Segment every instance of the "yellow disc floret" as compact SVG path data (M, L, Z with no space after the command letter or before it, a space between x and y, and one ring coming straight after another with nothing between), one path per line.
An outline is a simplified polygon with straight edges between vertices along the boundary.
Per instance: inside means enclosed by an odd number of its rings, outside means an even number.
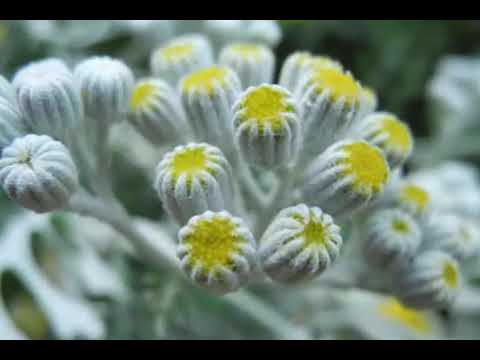
M151 95L155 93L156 87L151 83L145 81L140 83L135 86L132 92L129 105L131 110L147 105L151 98Z
M193 266L197 264L201 266L201 271L206 274L224 267L228 268L232 266L231 255L237 253L240 245L246 242L237 232L237 226L231 219L214 215L213 217L202 219L193 224L190 233L184 237L184 243L189 249L188 254L189 256L188 263Z
M419 186L412 184L405 184L400 190L399 197L400 195L400 201L405 203L413 207L416 212L420 212L424 211L429 201L429 196L427 192Z
M342 149L345 153L343 158L338 160L338 164L344 167L342 174L344 176L352 177L352 186L355 191L362 194L367 195L380 192L388 180L389 172L388 166L380 150L363 142L356 142L342 146Z
M446 285L450 288L455 288L457 287L458 279L458 271L456 265L449 261L446 261L443 265L442 273L442 277Z
M231 52L243 58L256 60L260 57L262 48L259 45L250 43L237 43L230 46L229 49Z
M431 332L431 326L428 321L427 317L422 313L418 311L408 308L402 305L399 301L394 298L389 298L385 301L380 304L378 309L380 314L385 317L395 322L404 326L410 330L419 334L425 335Z
M302 234L304 238L304 247L308 247L312 245L316 246L321 245L325 245L325 226L321 223L316 221L314 217L313 217L311 213L309 220L305 225Z
M262 133L265 127L269 126L275 134L279 132L283 129L283 118L282 114L288 112L292 112L294 108L285 102L285 93L267 85L263 85L247 93L241 103L241 108L243 111L241 117L244 121L250 121L255 122L258 127L260 133Z
M220 86L223 86L227 75L227 69L223 67L212 66L212 67L205 68L197 71L194 71L183 80L182 89L184 92L195 91L203 91L210 95L213 93L214 87L216 83Z
M206 153L204 148L200 147L188 148L190 147L185 147L174 155L170 163L169 168L172 175L173 179L178 179L181 175L185 175L187 178L187 186L191 185L192 177L199 173L204 171L213 174L214 170L209 165L210 162L215 162Z
M172 44L163 48L158 51L158 56L164 60L168 62L176 62L181 60L191 55L193 51L193 45L186 43L179 43L177 44Z
M399 152L406 153L410 152L412 145L412 139L408 127L403 123L397 119L393 116L388 115L383 117L379 121L379 132L387 134L387 137L383 143L378 145L383 148L392 148Z
M311 83L314 87L316 92L319 94L327 90L329 91L329 99L332 101L336 101L343 97L346 104L350 106L354 106L358 104L361 93L361 88L351 75L333 67L326 67L314 72L311 79Z
M400 219L394 219L391 225L393 230L398 233L403 234L407 234L409 231L409 225L404 221Z

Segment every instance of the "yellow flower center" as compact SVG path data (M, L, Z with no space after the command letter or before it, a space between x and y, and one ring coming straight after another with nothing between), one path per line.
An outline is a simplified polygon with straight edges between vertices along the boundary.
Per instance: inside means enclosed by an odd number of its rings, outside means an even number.
M341 98L344 98L345 103L350 106L354 106L358 103L361 89L357 82L354 80L350 74L344 73L341 70L331 67L321 68L313 74L311 81L314 86L317 93L319 94L326 90L330 90L329 97L331 101L335 101Z
M324 225L320 223L315 221L315 219L311 216L308 223L304 227L304 229L302 234L304 238L304 247L306 248L312 245L325 245L325 230Z
M409 232L409 228L408 224L404 221L400 219L394 219L391 225L392 225L392 229L396 232L402 234L406 234Z
M254 44L246 43L237 43L239 44L230 45L229 50L243 58L245 58L257 60L259 57L261 53L261 49L258 45Z
M147 105L152 94L155 92L156 88L152 83L146 82L141 82L133 89L129 104L131 109L135 109Z
M203 148L185 148L174 155L170 165L170 170L172 174L173 179L178 179L182 175L186 175L187 179L187 186L191 186L192 177L199 172L206 171L210 173L214 173L214 170L208 166L208 161L213 161L213 159L209 159Z
M254 121L259 129L259 133L263 132L265 127L269 126L273 132L278 133L283 129L283 113L293 111L292 107L286 104L285 99L285 94L268 86L261 86L247 94L243 100L241 105L244 110L242 117L243 121Z
M404 185L400 192L400 201L413 205L415 207L415 211L422 212L426 207L429 201L429 197L428 193L418 186L412 184Z
M215 216L211 218L199 221L193 225L191 233L185 237L185 243L189 248L189 265L200 264L203 272L207 273L214 271L220 267L230 267L232 264L231 255L238 251L240 245L246 241L236 233L237 226L230 220Z
M446 285L451 288L455 288L457 286L458 278L458 274L456 266L452 263L448 261L446 262L445 262L443 266L442 277Z
M357 142L343 146L345 156L337 162L345 167L341 174L344 176L351 176L353 180L352 186L354 190L362 194L367 195L380 192L388 180L389 172L388 167L384 158L380 151L372 146L361 142Z
M406 327L410 330L417 333L425 335L431 332L431 327L425 315L418 311L405 307L401 304L394 298L389 298L384 302L379 305L379 311L381 315L389 319Z
M383 132L387 134L387 138L384 143L380 145L382 148L389 147L393 148L403 153L409 152L412 146L412 140L410 134L406 125L392 116L384 116L380 121L380 128L379 132Z
M197 91L204 91L210 95L213 93L215 83L223 87L227 73L226 68L222 67L213 66L208 68L207 68L196 71L193 72L184 79L182 88L184 92L188 92L192 90Z
M168 62L173 62L178 61L187 57L191 55L193 51L193 44L173 44L163 48L159 50L158 56L159 56L163 59Z

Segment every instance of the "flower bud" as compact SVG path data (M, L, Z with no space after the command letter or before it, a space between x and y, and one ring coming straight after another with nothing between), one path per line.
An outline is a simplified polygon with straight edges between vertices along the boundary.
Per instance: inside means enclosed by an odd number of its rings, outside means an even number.
M0 162L0 184L9 197L23 207L39 213L44 213L60 209L66 206L71 195L75 192L78 182L77 169L71 157L69 150L61 143L45 135L40 135L29 134L16 140L3 150Z
M182 102L187 113L190 125L193 129L197 139L218 146L227 153L231 151L233 142L232 131L232 107L239 95L241 90L240 81L234 71L226 67L214 66L195 71L183 78L180 83L180 89L182 98Z
M292 283L309 280L323 272L333 264L339 254L342 243L342 238L340 234L340 228L334 224L333 219L319 208L315 207L308 208L304 203L283 210L277 215L267 229L261 240L259 254L264 270L272 279L282 282Z
M0 75L0 151L5 147L12 143L15 138L23 136L27 133L27 128L19 111L18 108L13 87Z
M421 241L421 232L419 227L412 217L407 213L399 209L389 209L375 213L369 221L367 225L367 231L365 244L363 248L366 261L372 266L376 268L383 269L397 266L409 260L416 253Z
M83 108L79 88L72 74L63 62L57 59L48 59L46 60L32 63L18 71L14 78L13 83L16 90L19 109L28 127L36 133L48 135L65 141L68 132L79 126L83 118Z
M271 83L273 78L273 73L275 65L275 58L271 50L267 47L262 45L251 43L234 43L223 48L220 54L219 63L229 67L237 73L241 82L243 89L246 89L251 86L257 86L263 83Z
M388 195L393 197L393 204L416 216L420 216L423 217L429 211L430 207L430 197L428 192L424 188L417 185L412 182L408 181L401 181L395 187L394 185L393 194Z
M278 24L273 20L250 20L248 25L247 32L247 37L249 41L261 43L271 47L273 47L277 45L281 39L281 31Z
M200 34L188 34L171 40L161 47L153 52L150 60L151 70L154 75L163 79L168 82L171 86L176 87L179 80L186 75L196 70L213 65L213 52L209 40L204 36Z
M175 90L162 80L151 78L139 81L133 89L129 104L129 121L142 135L152 143L157 145L167 143L181 142L190 131L179 97Z
M359 136L371 144L377 146L384 151L387 160L392 169L399 167L406 161L411 154L413 147L413 138L410 130L406 124L397 119L393 114L384 113L374 113L369 115L361 121L358 131Z
M269 168L285 165L292 161L296 156L300 147L302 135L302 129L295 104L289 92L278 85L264 85L252 87L244 92L233 108L234 114L234 135L236 143L245 160L250 163Z
M421 254L414 258L406 265L401 268L395 278L396 279L395 290L400 301L407 306L419 309L424 309L429 308L434 309L447 307L452 303L458 291L460 284L460 275L457 262L449 255L440 251L428 251Z
M221 151L217 148L206 144L197 144L191 143L185 146L178 146L172 151L166 154L157 167L156 174L155 187L168 214L180 224L185 224L192 216L200 214L208 210L217 211L231 209L233 192L231 167Z
M430 215L424 225L424 240L422 246L423 249L432 249L444 251L454 257L456 260L461 261L470 256L474 253L478 245L479 235L478 229L470 222L454 214L436 212Z
M126 117L128 110L128 106L134 82L133 74L129 68L122 61L111 58L107 56L101 57L91 57L78 64L75 69L74 74L80 85L86 114L94 120L108 126L114 123L121 121Z
M305 199L315 205L319 206L325 211L332 215L344 214L363 207L383 193L389 177L389 167L380 149L369 144L364 141L353 141L347 140L332 145L313 161L305 172L305 179L303 187L303 195Z
M221 294L235 291L246 283L252 271L257 267L255 239L241 219L234 217L225 211L219 212L208 211L200 215L192 217L188 222L178 233L179 244L177 253L183 269L192 282L200 286Z

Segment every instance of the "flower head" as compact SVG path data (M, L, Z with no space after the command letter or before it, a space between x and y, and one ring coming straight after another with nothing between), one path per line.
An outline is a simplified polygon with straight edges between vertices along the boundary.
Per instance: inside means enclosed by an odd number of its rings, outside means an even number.
M330 216L322 212L320 208L314 207L310 208L303 204L281 210L267 229L261 240L259 253L264 271L273 279L282 282L291 283L310 279L320 274L333 264L339 254L342 243L342 238L340 234L340 228L335 224Z
M241 219L234 217L225 211L219 212L208 211L200 215L192 217L187 224L179 232L179 239L178 256L184 270L194 283L220 293L224 293L234 291L246 283L250 274L256 267L256 244L252 235Z

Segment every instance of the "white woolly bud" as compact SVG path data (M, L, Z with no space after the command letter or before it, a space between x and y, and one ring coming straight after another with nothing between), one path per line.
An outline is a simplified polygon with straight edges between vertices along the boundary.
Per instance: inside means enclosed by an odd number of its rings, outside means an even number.
M0 151L12 142L15 138L23 136L27 133L27 129L23 119L18 109L18 108L13 87L0 75Z
M395 281L394 289L400 301L407 306L419 309L435 309L447 307L453 302L460 286L461 280L457 262L449 255L440 251L429 251L423 253L412 259L409 263L402 267L394 277Z
M192 217L187 224L178 232L179 244L177 253L182 267L189 278L197 285L221 294L235 291L247 282L251 273L257 267L256 250L256 244L252 234L240 218L234 217L225 211L215 213L208 211L200 215Z
M285 165L295 159L301 145L302 133L302 127L298 115L298 111L291 95L288 91L276 85L265 85L251 87L244 92L233 107L234 115L234 133L235 141L244 159L249 163L268 168L272 168Z
M97 122L100 122L107 126L114 123L119 122L126 118L131 93L134 83L134 78L132 73L128 66L121 61L106 56L89 58L78 64L75 69L74 74L80 84L81 92L86 114Z
M251 43L233 43L223 48L219 57L219 63L231 68L237 73L242 84L243 90L251 86L257 86L263 83L271 83L273 78L273 73L275 65L275 58L271 50L267 47L262 45Z
M409 260L416 252L421 242L421 232L419 227L412 217L407 213L398 209L390 209L377 212L369 221L367 225L367 231L365 244L363 248L366 261L375 268L383 269L397 266Z
M71 195L75 192L78 181L77 169L71 157L69 150L61 143L45 135L38 135L31 134L17 139L3 150L0 162L0 184L9 197L23 207L41 213L57 210L66 206Z
M332 145L313 161L310 166L306 169L304 177L303 194L304 200L321 208L332 215L344 214L365 206L371 201L379 197L383 192L389 178L390 170L381 150L363 141L355 141L347 140Z
M180 101L180 98L176 91L165 82L158 79L150 78L139 81L133 89L129 104L129 121L144 137L154 144L160 144L180 142L187 136L190 131L183 108Z
M316 156L327 147L342 137L350 128L355 119L357 119L361 104L365 100L362 94L362 87L349 72L345 72L333 66L323 66L312 70L307 73L299 86L299 104L305 129L305 141L304 145L308 156Z
M461 217L454 214L436 212L430 215L424 225L424 240L422 246L423 249L434 249L443 251L449 254L459 261L463 260L473 254L477 248L479 239L479 232L476 226Z
M308 208L304 203L283 210L276 216L265 232L260 243L259 255L265 272L273 279L281 282L292 283L309 280L323 272L331 266L338 256L342 245L342 238L340 234L340 228L334 224L333 219L319 208L315 207Z
M151 70L154 75L163 79L168 82L171 86L176 87L179 80L186 75L196 70L213 65L213 51L209 40L204 36L200 34L188 34L170 40L152 53L150 62L151 66Z
M425 218L423 217L431 211L431 201L429 193L422 187L408 180L402 180L393 185L386 196L385 202L391 202L393 206L399 207L412 214L418 217Z
M191 143L185 146L178 146L172 151L166 154L157 167L156 174L155 186L164 207L171 217L180 224L185 224L192 216L200 214L208 210L217 211L231 209L233 192L231 167L221 151L217 148L204 143L200 144Z
M233 147L232 124L232 107L241 92L241 88L240 81L234 71L226 67L214 66L192 72L181 80L179 85L183 104L189 120L190 125L193 129L197 139L217 146L227 153L231 152Z
M57 59L48 59L43 61L35 62L24 67L16 74L13 82L17 95L18 105L28 127L36 133L49 135L53 137L65 140L68 132L80 125L83 117L83 108L78 85L73 76L64 63Z
M281 31L278 24L273 20L249 20L248 26L246 30L246 34L248 41L256 42L264 44L271 47L275 46L280 42L282 35Z
M408 126L392 114L383 112L370 114L362 120L356 131L360 137L373 145L377 146L383 150L391 168L394 169L402 165L410 156L413 149L413 137Z

